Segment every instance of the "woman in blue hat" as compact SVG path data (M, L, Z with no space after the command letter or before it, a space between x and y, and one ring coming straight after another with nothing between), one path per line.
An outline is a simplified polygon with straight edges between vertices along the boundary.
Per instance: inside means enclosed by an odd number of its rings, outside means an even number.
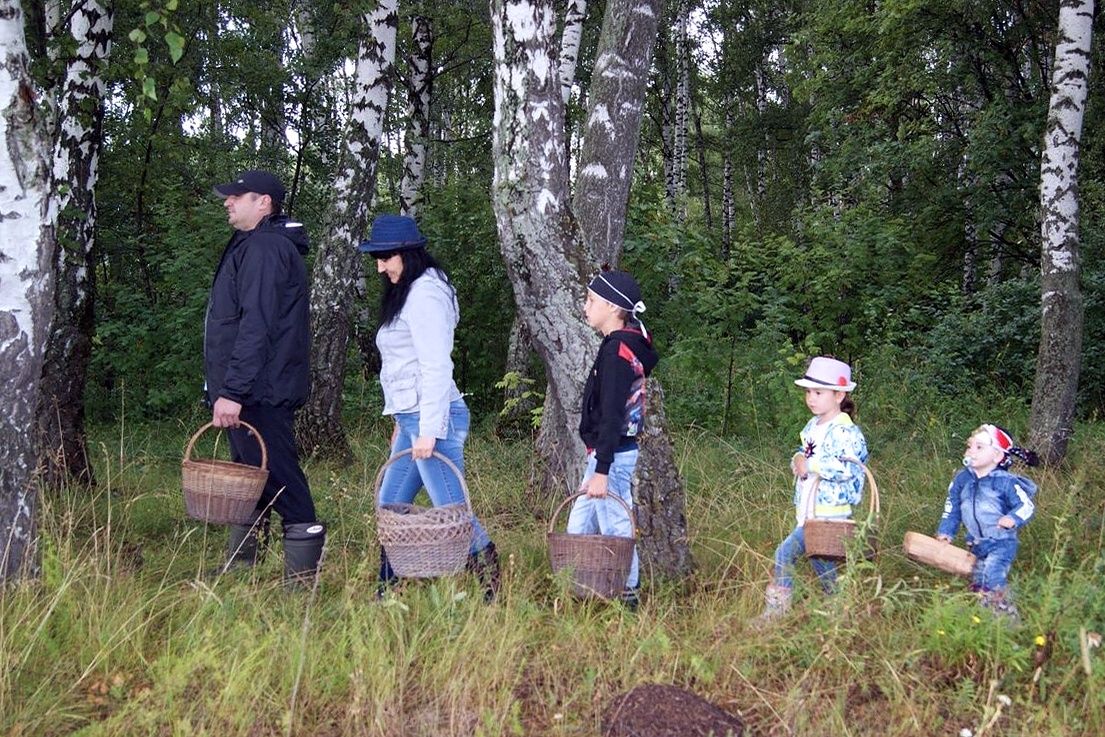
M375 218L369 240L360 243L359 250L375 257L382 284L380 327L375 340L382 359L380 377L385 403L383 414L393 416L396 422L391 447L392 455L410 448L412 452L388 467L380 488L380 504L411 503L420 488L425 487L435 507L465 501L460 482L446 465L431 458L434 450L446 456L463 472L463 448L469 429L469 411L453 378L452 350L459 313L456 292L444 270L425 248L426 240L411 217L386 214ZM488 602L494 597L500 581L497 551L480 522L473 517L474 532L468 567L479 576ZM378 595L382 595L397 579L382 548Z

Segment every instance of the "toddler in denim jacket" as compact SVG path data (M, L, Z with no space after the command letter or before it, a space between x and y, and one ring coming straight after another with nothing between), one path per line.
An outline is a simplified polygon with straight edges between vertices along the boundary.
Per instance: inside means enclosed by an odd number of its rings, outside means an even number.
M961 525L965 528L966 544L977 559L972 577L972 590L981 593L981 604L995 613L1016 620L1019 615L1008 591L1008 575L1018 550L1018 530L1032 518L1035 512L1034 498L1037 488L1033 480L1008 472L1014 456L1033 467L1037 462L1036 454L1015 445L1009 433L996 425L983 424L970 435L963 461L965 468L958 472L949 485L943 513L937 532L937 538L950 543Z

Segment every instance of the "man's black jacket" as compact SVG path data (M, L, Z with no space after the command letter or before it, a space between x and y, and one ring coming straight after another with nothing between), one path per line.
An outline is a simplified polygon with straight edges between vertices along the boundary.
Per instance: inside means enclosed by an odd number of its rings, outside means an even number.
M284 216L267 217L252 231L235 231L224 251L214 277L207 309L204 342L206 393L211 403L221 396L246 405L299 407L306 399L309 387L309 309L306 267L303 258L308 249L307 235L301 224L291 222Z

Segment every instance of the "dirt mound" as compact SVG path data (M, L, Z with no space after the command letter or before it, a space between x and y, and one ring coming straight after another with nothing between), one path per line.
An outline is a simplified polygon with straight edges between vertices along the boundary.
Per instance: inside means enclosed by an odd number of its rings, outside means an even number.
M615 698L602 715L602 737L741 737L744 729L743 722L736 716L719 708L694 693L669 685L652 684L639 686Z

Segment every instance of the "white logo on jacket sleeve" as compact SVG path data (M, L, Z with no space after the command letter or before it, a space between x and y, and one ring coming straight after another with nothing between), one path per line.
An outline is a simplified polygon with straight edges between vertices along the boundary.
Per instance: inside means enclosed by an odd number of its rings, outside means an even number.
M1014 484L1014 488L1018 497L1021 502L1021 507L1014 513L1023 520L1026 521L1033 515L1035 507L1033 502L1029 496L1019 484Z

